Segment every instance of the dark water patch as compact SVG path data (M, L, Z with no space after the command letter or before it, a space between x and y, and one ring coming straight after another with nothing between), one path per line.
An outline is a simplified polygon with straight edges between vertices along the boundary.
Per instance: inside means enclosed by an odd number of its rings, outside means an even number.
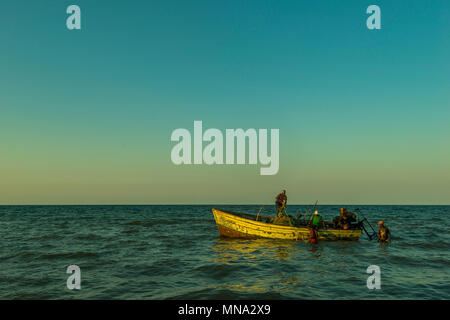
M184 264L181 260L177 259L161 259L160 261L154 262L147 265L139 265L133 268L134 269L138 270L141 275L154 276L158 277L173 274L174 272L178 273L182 272L184 268Z
M426 261L427 264L432 264L436 266L437 267L445 268L449 268L450 266L450 260L448 255L448 253L446 257L444 257L428 258ZM448 272L448 280L450 283L450 271L446 271ZM447 270L449 269L445 269L443 270Z
M197 239L191 239L193 238L188 239L181 237L175 238L171 237L171 238L164 241L164 246L168 249L172 250L174 249L187 250L197 245L198 245L198 241L195 240Z
M45 240L54 240L63 239L64 237L65 236L60 233L56 234L46 234L39 237L38 238L38 239Z
M191 291L181 294L177 294L166 297L166 299L175 300L193 299L194 300L213 300L217 299L228 300L243 300L247 299L262 300L276 300L288 298L282 294L278 292L262 292L258 293L248 292L249 293L224 289L212 289L208 288L200 290Z
M74 236L73 239L78 240L96 241L102 241L107 240L107 238L98 234L90 233L88 234L79 234Z
M140 221L133 221L125 223L127 225L140 225L144 224Z
M21 261L25 262L38 257L39 255L40 254L35 251L16 251L7 258L17 258L21 259Z
M130 234L139 233L139 230L137 229L125 229L127 230L123 230L122 233L126 234Z
M243 272L250 271L244 267L246 266L235 264L204 264L195 268L193 271L194 272L203 277L217 279L223 279L233 275L239 273L239 277Z
M181 218L169 218L171 219L165 218L162 218L158 219L151 220L144 222L145 227L146 226L165 225L177 225L186 221L184 218L184 220Z
M79 258L85 258L98 257L99 255L98 253L88 252L78 251L80 252L70 253L52 253L42 254L37 258L47 260L55 259L59 259L72 258L74 259Z

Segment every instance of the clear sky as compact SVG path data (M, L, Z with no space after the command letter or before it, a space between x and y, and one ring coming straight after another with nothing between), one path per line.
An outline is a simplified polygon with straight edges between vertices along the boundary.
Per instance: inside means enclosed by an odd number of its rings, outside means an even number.
M0 204L70 204L273 203L275 195L285 187L290 203L355 204L450 204L450 0L414 1L272 1L262 0L98 1L43 1L3 0L0 7ZM176 128L193 129L193 120L202 120L204 128L280 128L280 170L276 176L259 176L259 165L175 166L170 159L171 133ZM82 12L82 30L69 31L66 27L66 8L71 4L79 5ZM367 30L365 9L373 3L381 7L381 30Z

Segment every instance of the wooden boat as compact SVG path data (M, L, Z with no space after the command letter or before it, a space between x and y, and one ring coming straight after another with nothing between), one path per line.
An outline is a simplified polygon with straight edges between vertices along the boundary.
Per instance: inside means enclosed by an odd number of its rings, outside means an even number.
M260 238L295 240L310 240L310 229L306 226L291 226L277 225L269 222L271 218L269 217L247 214L222 211L213 208L212 210L220 235L228 237L253 239ZM318 232L318 240L326 240L330 241L345 240L358 240L362 233L360 228L351 230L333 229L320 229Z

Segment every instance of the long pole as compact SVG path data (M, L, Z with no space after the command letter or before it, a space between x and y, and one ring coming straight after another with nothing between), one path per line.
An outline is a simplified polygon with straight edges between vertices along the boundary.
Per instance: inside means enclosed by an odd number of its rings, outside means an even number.
M264 206L264 204L260 209L258 213L255 221L257 221L260 213Z
M312 214L318 202L318 201L317 199L312 209L310 217L311 217ZM304 217L306 217L306 216L308 213L308 211L306 212Z

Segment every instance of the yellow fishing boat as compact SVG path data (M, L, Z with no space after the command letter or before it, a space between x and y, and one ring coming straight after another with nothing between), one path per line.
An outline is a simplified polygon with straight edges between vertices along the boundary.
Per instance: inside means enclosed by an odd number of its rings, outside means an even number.
M228 237L253 239L260 238L295 240L310 240L310 229L306 226L293 226L277 225L269 222L271 218L269 217L223 211L212 208L212 210L220 235ZM326 240L330 241L345 240L358 240L362 233L361 228L348 230L326 228L318 230L318 240Z

